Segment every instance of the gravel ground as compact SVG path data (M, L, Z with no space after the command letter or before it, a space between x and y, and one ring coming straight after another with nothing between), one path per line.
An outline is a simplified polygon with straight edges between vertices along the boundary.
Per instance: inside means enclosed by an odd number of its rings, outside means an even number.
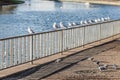
M87 79L92 80L120 80L120 41L114 41L116 42L112 42L112 43L100 46L99 47L98 49L97 47L97 51L92 49L89 50L93 51L93 53L99 52L99 50L103 50L103 48L105 49L106 47L110 47L109 48L103 51L96 55L91 56L94 58L93 61L89 60L88 59L83 61L79 62L71 67L64 70L48 77L42 80L89 80ZM105 64L109 65L108 66L105 70L101 71L98 69L99 65L101 66ZM117 69L114 69L113 66L115 64L117 65ZM100 63L98 66L95 62L95 61L99 61Z

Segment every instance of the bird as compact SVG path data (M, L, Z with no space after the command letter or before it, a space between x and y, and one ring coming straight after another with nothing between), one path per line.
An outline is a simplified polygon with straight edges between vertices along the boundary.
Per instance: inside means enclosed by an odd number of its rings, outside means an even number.
M115 64L114 63L112 67L116 70L117 69L117 65Z
M95 58L92 57L88 58L88 60L93 61L94 59Z
M98 20L96 19L93 21L96 23L98 23Z
M104 66L100 66L97 68L101 71L106 70L106 67Z
M73 26L72 23L69 22L68 25L69 27Z
M85 19L84 24L88 24L88 23Z
M55 60L55 63L58 63L63 60L59 58Z
M105 21L109 21L110 19L110 17L105 17L105 19L104 17Z
M31 34L35 33L29 26L28 29L29 34Z
M74 27L76 24L75 22L72 23Z
M96 61L96 64L99 65L100 63L100 61Z
M55 21L53 24L53 28L56 30L58 27Z
M101 20L103 22L106 20L102 17Z
M101 22L101 19L99 18L96 20L99 22Z
M60 28L65 29L66 27L62 24L64 23L60 22Z
M88 23L91 24L95 21L92 20L88 20Z
M107 17L108 22L110 19L110 17Z
M80 24L83 25L85 23L82 21L80 21Z

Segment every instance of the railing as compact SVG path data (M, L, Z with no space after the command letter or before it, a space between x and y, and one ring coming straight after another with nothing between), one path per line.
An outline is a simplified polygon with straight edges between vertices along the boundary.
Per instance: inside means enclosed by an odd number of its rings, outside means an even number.
M68 50L74 48L82 46L92 42L107 38L112 36L120 34L120 20L115 20L117 21L112 21L100 23L83 26L75 26L72 28L57 30L47 32L39 33L32 34L28 35L13 37L2 39L0 39L0 69L8 68L9 67L24 63L37 59L54 54Z

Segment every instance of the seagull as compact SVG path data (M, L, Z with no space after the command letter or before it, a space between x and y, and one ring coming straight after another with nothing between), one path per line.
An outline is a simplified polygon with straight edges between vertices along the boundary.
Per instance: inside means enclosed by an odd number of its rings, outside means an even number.
M96 61L96 64L99 65L101 63L98 61Z
M95 58L92 57L88 58L88 60L93 61L93 59Z
M59 28L58 27L55 21L53 24L53 28L55 29Z
M82 21L80 21L80 24L83 25L85 23Z
M101 19L99 18L96 20L99 22L101 22Z
M109 21L110 19L110 17L105 17L105 19L104 17L105 21Z
M113 64L113 68L116 70L117 69L117 65L115 64Z
M28 29L29 34L31 34L35 33L29 26Z
M59 58L55 60L55 63L58 63L63 60Z
M84 24L88 24L88 23L85 19Z
M106 20L102 17L101 20L103 22Z
M72 23L69 22L68 24L69 28L71 26L73 26Z
M94 21L92 20L88 20L88 23L92 24Z
M107 17L108 22L110 19L110 17Z
M64 23L60 22L60 27L64 29L65 28L67 28L62 24Z
M75 22L72 23L74 27L76 24Z
M98 20L96 19L93 21L96 23L98 23Z
M101 71L105 70L107 68L103 66L100 66L97 68Z

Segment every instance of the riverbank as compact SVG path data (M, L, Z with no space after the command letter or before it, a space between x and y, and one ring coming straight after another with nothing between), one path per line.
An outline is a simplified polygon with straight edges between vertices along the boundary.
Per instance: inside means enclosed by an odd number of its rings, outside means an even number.
M6 5L17 4L21 4L25 2L23 1L17 0L13 0L9 1L1 0L0 3L0 5Z
M118 0L101 0L103 1L99 0L56 0L59 1L72 2L82 2L89 3L98 4L102 4L113 5L120 6L120 1Z

